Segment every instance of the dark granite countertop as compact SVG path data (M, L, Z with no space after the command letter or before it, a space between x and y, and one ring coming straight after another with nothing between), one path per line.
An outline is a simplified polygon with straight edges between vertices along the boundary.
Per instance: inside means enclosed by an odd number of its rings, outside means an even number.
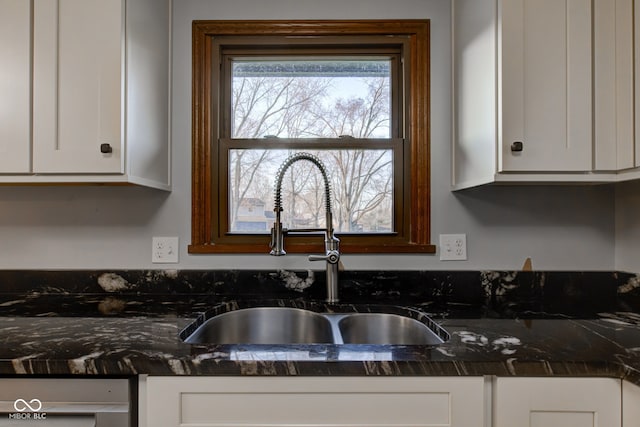
M523 376L602 376L624 378L640 386L640 316L636 310L628 310L628 301L616 304L609 310L581 315L532 310L530 305L514 310L514 304L496 304L495 294L491 293L492 309L464 301L448 300L446 306L430 300L412 304L392 297L388 303L415 307L422 310L449 332L452 338L439 346L381 346L320 344L280 346L256 345L190 345L182 342L178 335L202 310L229 299L229 295L160 293L124 292L118 288L101 293L46 287L25 292L15 287L0 295L0 375L85 375L128 376L140 374L163 375L382 375L439 376L478 375ZM510 307L500 313L495 310L496 306ZM297 290L293 296L303 298Z

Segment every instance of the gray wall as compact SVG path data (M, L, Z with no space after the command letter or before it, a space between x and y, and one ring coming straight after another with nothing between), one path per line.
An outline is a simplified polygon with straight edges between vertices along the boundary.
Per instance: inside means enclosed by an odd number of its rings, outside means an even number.
M432 136L432 240L437 243L439 233L467 233L469 261L463 262L440 262L437 255L344 256L345 268L357 269L519 269L527 256L531 257L535 269L608 270L615 268L615 192L611 186L583 187L491 187L455 193L450 192L450 45L449 1L444 0L229 0L174 0L173 115L172 125L174 190L170 194L142 188L105 187L0 187L0 268L54 269L107 268L185 268L206 269L231 268L322 268L307 261L304 256L270 257L266 255L240 256L188 255L185 249L190 237L190 194L191 20L196 19L356 19L379 18L430 18L432 27ZM180 263L169 265L151 264L151 237L155 236L180 236Z
M616 230L616 269L623 271L634 272L640 272L640 182L629 182L618 185L616 189L616 206L615 210Z

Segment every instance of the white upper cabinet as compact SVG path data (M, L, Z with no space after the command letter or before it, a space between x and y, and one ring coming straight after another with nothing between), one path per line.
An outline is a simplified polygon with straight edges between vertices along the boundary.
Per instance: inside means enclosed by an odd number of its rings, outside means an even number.
M123 173L123 159L124 137L122 133L124 85L122 43L124 33L124 3L120 0L35 0L34 9L34 107L33 168L36 173ZM112 153L101 153L101 144L109 144Z
M27 115L20 126L13 126L26 135L9 147L14 156L21 155L21 170L12 170L10 165L0 164L0 183L130 183L170 190L169 110L170 40L170 0L1 0L0 7L7 8L10 3L28 5L20 13L25 42L11 40L21 45L27 72L12 71L22 82L26 79L27 89L14 94L14 98L27 105ZM5 127L2 118L0 133L13 127ZM4 36L0 42L0 49L6 50Z
M634 130L633 0L452 0L454 109L453 156L453 187L459 189L494 182L611 182L620 179L619 171L634 167Z
M594 0L594 7L594 103L595 169L600 171L628 169L636 166L634 159L634 71L633 56L634 43L632 35L634 31L633 4L634 0Z
M30 148L31 130L30 126L31 60L30 52L31 46L31 33L30 29L31 11L30 1L20 0L0 0L0 173L29 173L31 168Z
M498 171L590 171L592 159L591 152L592 141L590 124L592 120L591 91L591 0L504 0L499 5L501 49L498 60L498 101L497 110L501 134Z
M634 78L635 86L634 98L635 102L634 106L635 138L635 153L637 153L635 157L635 166L640 168L640 2L634 0L634 57L635 61L634 64Z

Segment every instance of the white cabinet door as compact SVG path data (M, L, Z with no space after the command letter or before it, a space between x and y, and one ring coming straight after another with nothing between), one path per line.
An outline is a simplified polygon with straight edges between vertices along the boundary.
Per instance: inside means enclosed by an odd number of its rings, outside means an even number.
M31 149L31 117L30 113L31 69L31 7L29 1L21 0L0 0L0 174L9 173L30 173L31 163L30 155Z
M593 160L593 34L594 8L592 0L452 0L453 50L453 102L452 183L455 190L496 182L526 183L573 182L611 182L616 180L616 172L594 173ZM600 72L601 78L609 84L613 74ZM598 0L600 9L609 0Z
M595 170L620 170L634 167L634 102L633 25L634 0L594 0L594 104Z
M592 0L502 0L499 7L501 54L500 123L502 131L499 171L590 171L592 167ZM515 143L522 143L522 151L517 151L511 146Z
M635 101L634 110L635 114L634 118L635 126L635 154L636 152L635 161L635 166L640 168L640 1L634 0L634 57L635 61L634 66L635 96Z
M495 427L621 427L621 380L605 378L498 378L495 385L494 396L495 397L493 418Z
M393 377L192 377L148 377L141 380L141 426L185 427L190 426L209 427L323 426L414 427L423 426L484 427L484 379L480 377Z
M496 182L525 183L600 183L640 179L640 107L640 85L637 78L640 68L640 8L637 0L452 0L453 50L453 163L452 183L455 190Z
M34 104L33 169L35 173L123 173L123 84L124 6L123 0L34 0ZM113 152L107 153L101 152L101 144L109 144Z
M622 423L623 427L640 427L640 387L623 380L622 408L623 418Z

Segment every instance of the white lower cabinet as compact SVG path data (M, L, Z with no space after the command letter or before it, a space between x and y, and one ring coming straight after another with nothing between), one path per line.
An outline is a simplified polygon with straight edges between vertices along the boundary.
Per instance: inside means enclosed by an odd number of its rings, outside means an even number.
M622 385L622 407L623 427L640 427L640 387L625 381Z
M618 379L601 378L461 377L190 377L167 377L141 376L139 386L139 426L188 427L299 427L303 426L342 427L423 427L640 427L640 387Z
M621 380L606 378L497 378L494 385L493 416L493 427L622 427Z
M416 427L421 426L483 427L485 423L485 381L482 377L155 377L149 376L140 379L140 427L147 426L215 427L318 426Z

